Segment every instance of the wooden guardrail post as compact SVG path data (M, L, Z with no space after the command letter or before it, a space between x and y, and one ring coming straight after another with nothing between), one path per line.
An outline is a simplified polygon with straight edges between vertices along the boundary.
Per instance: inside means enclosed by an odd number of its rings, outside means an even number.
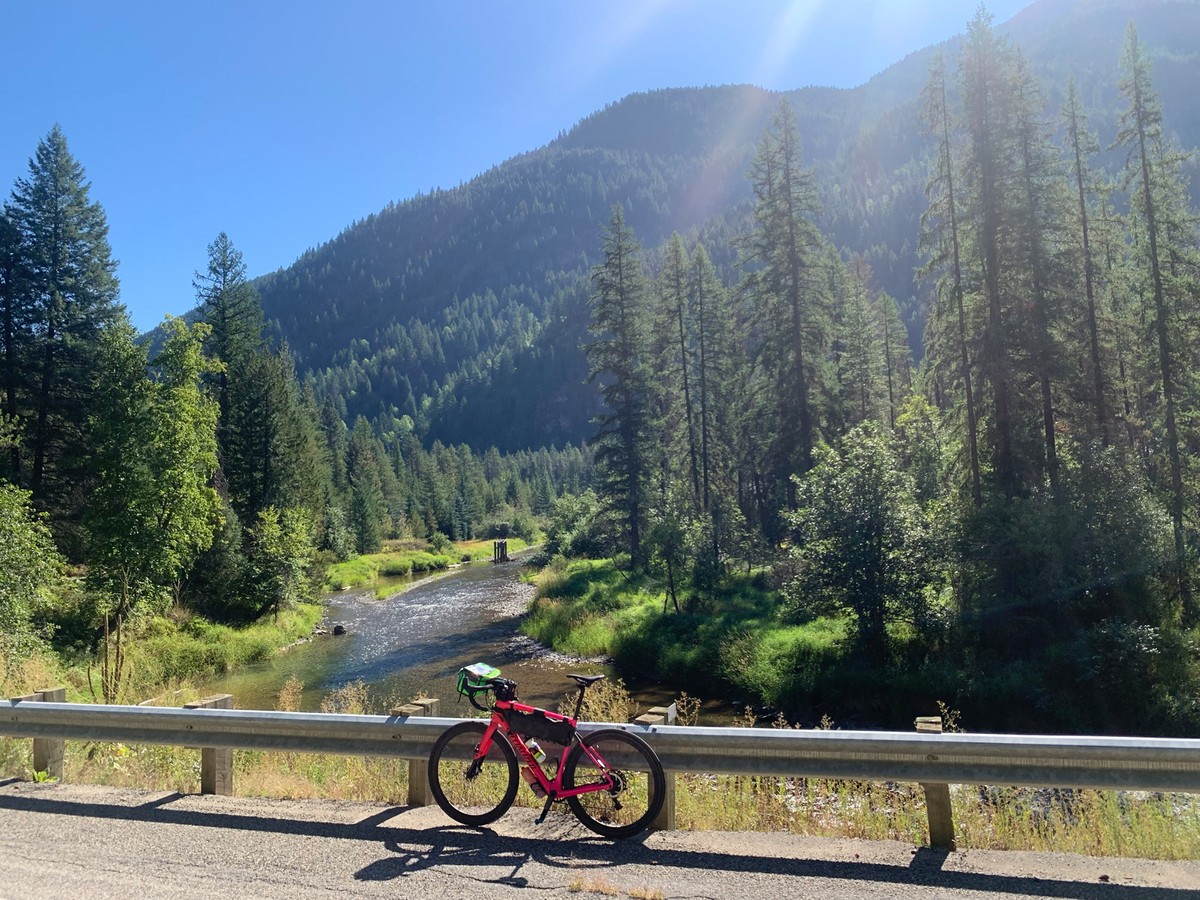
M408 763L408 791L407 802L409 806L427 806L434 803L428 780L428 760L424 758L409 758ZM392 710L391 715L405 717L435 717L439 714L440 700L432 698L421 698Z
M952 811L948 784L930 783L921 783L926 801L929 826L929 844L931 848L952 851L956 849ZM942 734L942 720L940 716L917 717L915 724L917 732Z
M64 757L65 743L62 739L50 738L34 738L32 766L35 773L44 773L47 778L62 780L64 773ZM66 702L66 688L45 689L29 694L11 698L12 702Z
M201 748L201 793L228 796L233 795L233 750L229 748ZM211 697L191 703L185 704L184 709L233 709L232 695L226 694Z
M667 831L676 829L676 773L672 771L665 771L664 803L660 811L649 827L652 830ZM673 703L666 707L652 707L649 712L636 717L632 722L645 727L656 725L676 725L677 705Z
M64 773L65 740L50 738L35 738L33 742L33 767L35 771L46 773L47 777L62 780ZM66 687L59 688L45 689L38 692L38 701L43 702L66 702Z

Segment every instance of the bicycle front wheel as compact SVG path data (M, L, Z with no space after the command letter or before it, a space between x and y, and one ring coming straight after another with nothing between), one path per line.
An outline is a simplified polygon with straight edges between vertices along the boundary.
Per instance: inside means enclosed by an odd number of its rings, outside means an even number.
M475 755L487 729L485 721L469 721L456 724L440 735L432 748L428 766L430 788L440 808L455 821L472 826L481 826L496 821L512 806L519 787L518 769L514 751L504 735L498 731L493 735L490 749L482 760L476 760Z
M616 839L630 837L643 831L659 813L664 802L665 776L660 762L652 749L639 736L615 729L605 729L588 734L571 751L565 764L563 776L564 787L571 788L603 783L605 771L615 781L612 789L585 793L568 798L568 804L579 820L589 829L603 836ZM604 766L603 771L588 754L583 745L591 749Z

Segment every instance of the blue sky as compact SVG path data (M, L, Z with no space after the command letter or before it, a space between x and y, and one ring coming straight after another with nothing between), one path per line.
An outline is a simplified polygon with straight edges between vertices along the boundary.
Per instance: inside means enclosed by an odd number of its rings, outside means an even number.
M263 1L0 0L0 83L5 85L4 127L0 131L0 196L6 197L41 139L58 121L107 213L124 303L142 330L194 306L192 273L205 265L207 244L222 230L230 235L253 275L275 270L384 205L436 187L452 187L517 154L543 145L590 113L632 92L668 87L750 83L781 90L810 85L855 86L906 54L960 32L976 7L975 0L511 0ZM989 8L1001 23L1027 4L1024 0L991 0Z

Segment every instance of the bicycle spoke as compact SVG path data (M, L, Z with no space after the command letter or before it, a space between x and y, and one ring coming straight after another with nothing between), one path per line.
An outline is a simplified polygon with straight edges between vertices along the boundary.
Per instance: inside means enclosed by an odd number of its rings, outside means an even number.
M482 825L497 820L512 804L518 788L517 768L513 751L502 735L496 735L488 754L482 761L474 761L473 757L486 729L485 722L466 722L450 727L436 742L431 754L429 766L430 787L438 804L451 818L468 825Z
M584 740L610 767L607 771L614 783L611 789L587 793L569 799L569 804L582 823L597 833L610 837L628 837L646 828L661 808L665 779L661 766L653 752L640 738L617 730L603 730L590 735ZM603 782L605 773L580 745L573 749L564 774L565 787L577 787Z

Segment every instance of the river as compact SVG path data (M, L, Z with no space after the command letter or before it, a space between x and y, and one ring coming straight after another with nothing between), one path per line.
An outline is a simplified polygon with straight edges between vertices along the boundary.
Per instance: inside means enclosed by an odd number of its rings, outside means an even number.
M460 667L479 661L491 663L518 682L522 701L554 707L571 689L566 672L603 673L613 676L612 668L597 662L582 662L557 655L516 631L533 593L534 588L520 580L521 563L478 563L420 579L395 579L379 583L367 592L334 594L327 598L327 620L345 626L345 636L319 635L263 663L244 668L207 685L206 692L232 694L238 709L275 709L282 685L293 676L304 685L301 709L316 711L329 693L359 680L367 687L369 712L383 713L420 695L442 698L442 715L456 715L454 679ZM642 708L671 701L673 692L661 686L642 684L629 686Z

